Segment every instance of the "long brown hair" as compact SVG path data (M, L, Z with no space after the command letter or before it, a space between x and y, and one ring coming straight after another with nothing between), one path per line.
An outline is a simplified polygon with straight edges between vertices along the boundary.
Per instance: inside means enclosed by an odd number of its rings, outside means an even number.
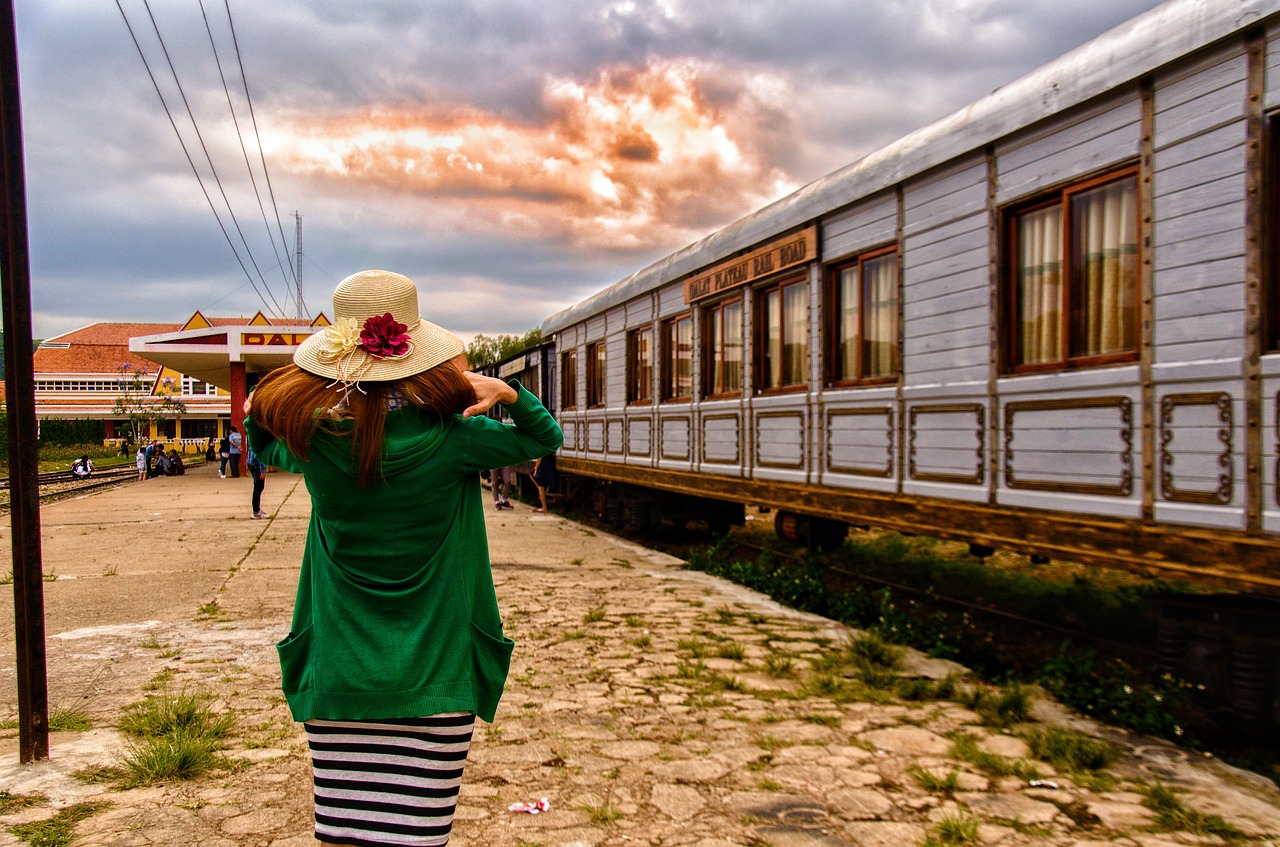
M365 382L347 395L346 405L336 420L328 413L338 402L340 394L333 381L289 364L268 373L253 391L251 413L254 420L285 443L291 452L305 460L308 446L317 433L350 438L357 483L362 489L372 486L381 474L384 429L388 395L394 389L408 402L443 418L459 413L476 402L474 389L455 363L445 362L424 372L390 382ZM348 421L352 424L339 426L336 421Z

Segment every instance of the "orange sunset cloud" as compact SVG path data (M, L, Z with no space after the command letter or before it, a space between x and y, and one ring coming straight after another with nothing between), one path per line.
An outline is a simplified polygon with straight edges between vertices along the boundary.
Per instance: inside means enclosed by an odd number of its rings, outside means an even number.
M787 174L769 163L757 135L765 121L777 125L786 86L771 79L733 79L733 97L724 97L725 79L716 80L722 95L713 104L703 88L703 74L717 71L687 63L610 68L588 83L559 78L548 78L542 90L542 122L520 123L471 108L427 106L415 110L386 108L292 124L283 158L292 168L320 178L372 185L383 191L466 204L472 213L503 229L558 236L585 247L640 249L688 241L796 188Z

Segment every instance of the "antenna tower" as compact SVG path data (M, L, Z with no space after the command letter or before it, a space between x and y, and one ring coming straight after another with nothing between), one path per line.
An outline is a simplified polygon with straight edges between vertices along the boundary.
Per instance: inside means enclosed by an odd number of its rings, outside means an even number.
M296 292L297 318L301 321L305 316L305 308L303 303L302 284L302 216L295 210L296 226L296 252L297 256L296 267Z

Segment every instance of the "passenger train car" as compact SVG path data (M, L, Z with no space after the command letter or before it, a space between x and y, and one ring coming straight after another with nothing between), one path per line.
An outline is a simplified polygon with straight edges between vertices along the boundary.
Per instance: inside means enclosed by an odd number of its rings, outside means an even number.
M814 527L871 525L1024 552L1176 575L1265 593L1280 590L1280 0L1171 0L969 106L785 197L546 319L541 330L554 345L531 352L565 433L560 472L598 485L599 496L636 512L702 514L714 525L741 518L742 503L769 506Z

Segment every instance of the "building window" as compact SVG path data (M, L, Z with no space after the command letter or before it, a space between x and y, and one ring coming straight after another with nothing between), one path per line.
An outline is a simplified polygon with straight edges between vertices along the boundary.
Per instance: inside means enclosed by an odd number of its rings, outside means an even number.
M667 401L678 400L691 400L693 392L693 327L691 315L687 313L664 322L662 333L662 399Z
M577 364L577 350L570 350L562 354L561 381L562 410L571 410L577 407L577 389L578 385Z
M827 381L832 384L894 381L900 373L899 353L898 255L894 247L867 253L850 262L835 266L828 272L827 313L829 347L827 361Z
M598 342L587 345L586 351L587 359L587 396L586 401L588 407L597 407L606 405L606 380L607 376L606 359L606 347L604 342Z
M1068 187L1015 208L1007 214L1005 231L1008 245L1006 297L1009 326L1007 354L1011 371L1050 370L1136 360L1138 341L1138 223L1136 167Z
M757 390L763 391L803 387L807 382L808 350L808 287L804 279L792 279L757 291L755 323L756 331L757 375L753 381Z
M704 380L706 395L712 397L733 395L741 392L743 377L743 306L740 298L717 302L705 308L705 337L706 353L705 358L707 372Z
M646 326L627 333L627 403L651 403L653 396L653 326Z

